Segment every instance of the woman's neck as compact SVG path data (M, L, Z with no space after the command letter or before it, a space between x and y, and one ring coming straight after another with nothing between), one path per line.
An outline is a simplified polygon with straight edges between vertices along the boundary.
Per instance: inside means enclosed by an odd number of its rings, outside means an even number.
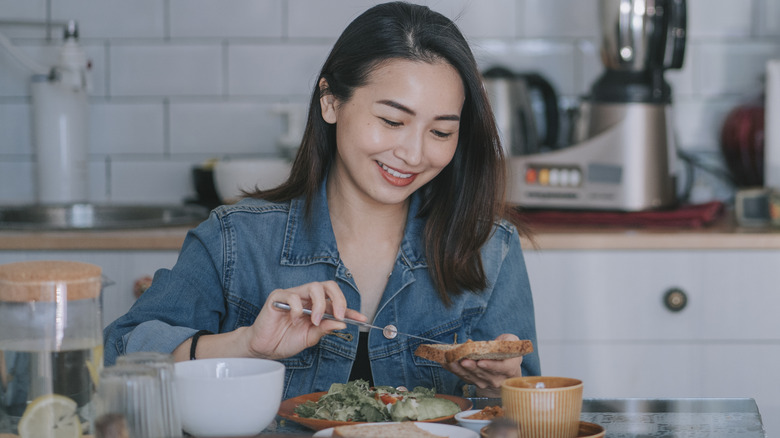
M368 238L384 240L393 240L400 244L400 238L402 237L409 206L409 199L402 203L389 205L376 202L364 194L360 193L352 187L343 184L336 178L329 178L327 190L328 207L332 224L335 232L339 229L347 230L349 235L362 238Z
M336 183L329 183L327 188L330 217L341 261L350 272L361 297L361 311L372 321L394 266L402 239L408 210L408 201L398 205L386 205L368 202L362 197L344 190Z

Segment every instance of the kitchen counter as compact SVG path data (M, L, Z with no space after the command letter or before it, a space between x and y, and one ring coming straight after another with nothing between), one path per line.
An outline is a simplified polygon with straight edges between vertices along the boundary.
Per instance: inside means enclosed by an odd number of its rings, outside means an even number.
M189 227L172 227L166 228L131 229L125 230L98 230L92 231L86 230L64 231L18 231L4 230L0 231L0 250L176 250L180 249Z
M771 250L780 249L780 229L768 227L764 228L750 228L737 226L731 217L727 217L710 226L702 228L644 228L576 226L546 226L533 228L535 247L540 250ZM528 244L524 248L531 248Z
M533 229L535 247L539 250L731 250L737 249L752 250L767 250L780 249L780 228L753 228L737 227L731 217L727 216L713 225L700 229L632 228L612 226L607 227L579 226L538 226ZM179 250L189 227L170 227L162 228L101 231L78 230L74 231L0 231L0 250ZM534 248L531 242L525 241L524 248Z

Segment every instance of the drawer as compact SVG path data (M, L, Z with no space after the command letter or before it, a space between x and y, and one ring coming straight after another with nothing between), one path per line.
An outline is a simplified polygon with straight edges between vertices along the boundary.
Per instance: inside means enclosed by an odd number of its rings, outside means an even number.
M776 314L780 306L780 288L776 279L780 270L780 251L773 250L759 251L543 251L526 251L526 260L534 296L539 339L560 341L591 340L780 340L780 319ZM680 311L671 311L664 304L664 294L671 288L680 288L687 297L687 305Z

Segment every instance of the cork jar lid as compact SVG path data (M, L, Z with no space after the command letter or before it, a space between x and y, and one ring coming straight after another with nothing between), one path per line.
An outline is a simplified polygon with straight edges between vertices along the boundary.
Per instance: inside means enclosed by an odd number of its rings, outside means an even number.
M102 284L102 271L100 267L92 264L72 261L26 261L0 265L0 301L14 302L76 300L96 298L100 295Z

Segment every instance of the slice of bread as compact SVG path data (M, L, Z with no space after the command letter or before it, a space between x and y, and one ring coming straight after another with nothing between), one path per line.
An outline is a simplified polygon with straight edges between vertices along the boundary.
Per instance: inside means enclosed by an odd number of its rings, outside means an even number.
M423 358L441 363L446 363L455 362L464 359L483 360L481 359L499 360L526 355L534 351L531 340L521 340L513 341L505 340L483 341L472 341L470 340L462 344L423 344L419 346L415 352L416 355Z
M337 426L333 430L332 437L351 438L399 438L403 437L422 438L443 438L439 435L436 435L421 428L412 422L402 422L400 423L393 423L383 424L379 423L373 424Z
M415 351L415 355L429 360L441 363L446 363L446 352L458 347L459 344L421 344Z

